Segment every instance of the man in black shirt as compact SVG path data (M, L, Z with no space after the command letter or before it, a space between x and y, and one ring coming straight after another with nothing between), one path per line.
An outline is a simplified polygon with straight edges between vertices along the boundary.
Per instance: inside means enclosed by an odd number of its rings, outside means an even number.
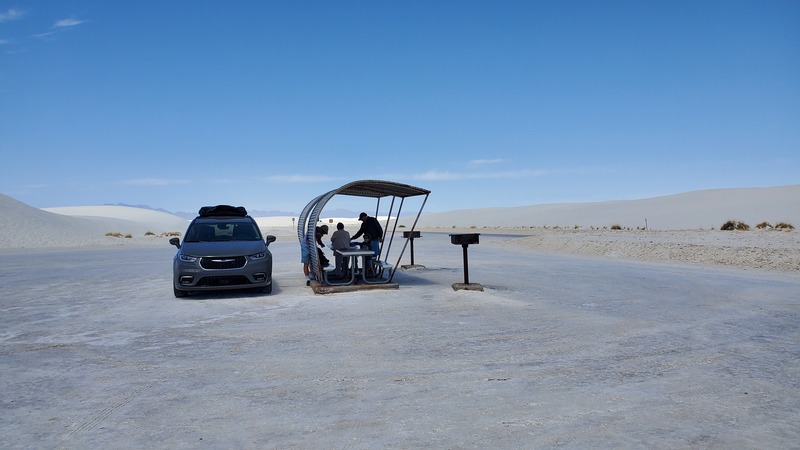
M362 222L359 231L351 237L351 241L358 238L363 234L367 234L371 239L371 247L375 255L377 256L379 252L379 245L383 238L383 230L378 220L374 217L370 217L365 212L361 212L358 220Z

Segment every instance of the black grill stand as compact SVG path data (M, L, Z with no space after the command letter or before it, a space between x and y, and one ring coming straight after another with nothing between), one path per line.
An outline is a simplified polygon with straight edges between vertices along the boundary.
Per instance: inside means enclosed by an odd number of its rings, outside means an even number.
M468 263L468 246L471 244L479 244L479 233L469 233L467 234L450 234L452 244L457 245L461 245L463 250L464 279L464 283L454 283L452 286L454 290L474 290L483 291L483 286L479 284L469 282Z
M414 257L414 239L422 237L420 231L403 231L403 238L408 239L410 244L410 265L402 265L401 268L406 269L425 268L425 265L416 265Z

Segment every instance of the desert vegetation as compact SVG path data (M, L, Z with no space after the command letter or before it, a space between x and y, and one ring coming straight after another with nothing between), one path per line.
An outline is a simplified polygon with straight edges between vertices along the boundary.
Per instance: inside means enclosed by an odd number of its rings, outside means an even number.
M104 236L120 238L125 238L129 239L133 237L130 233L125 234L118 232L107 232Z
M619 223L613 223L615 224L603 226L585 226L576 224L571 226L553 225L538 225L506 227L500 226L485 226L469 225L467 226L455 225L448 226L453 229L477 229L490 230L513 229L526 230L524 229L537 230L535 229L556 231L563 230L573 230L604 231L608 230L615 231L649 231L649 228L640 226L636 227L623 226ZM767 221L762 221L753 228L760 230L769 230L792 231L796 228L790 223L783 222L773 225ZM751 230L751 226L745 222L737 220L727 220L718 230L731 231L746 231ZM711 226L707 228L699 228L694 230L702 231L704 230L713 231L718 228Z
M156 232L148 231L143 234L147 237L151 236L164 237L180 237L183 233L175 231L161 233L160 235L156 235ZM105 236L110 237L132 239L133 235L130 233L122 234L124 233L110 231L105 234Z
M796 229L792 224L781 222L774 226L772 226L769 222L765 221L755 225L756 229L763 230L777 230L790 231ZM750 230L750 226L744 222L732 220L727 220L719 229L727 231L732 230L745 231Z
M720 228L720 230L727 231L735 230L740 231L746 231L750 229L750 226L744 222L732 220L729 220L723 224Z

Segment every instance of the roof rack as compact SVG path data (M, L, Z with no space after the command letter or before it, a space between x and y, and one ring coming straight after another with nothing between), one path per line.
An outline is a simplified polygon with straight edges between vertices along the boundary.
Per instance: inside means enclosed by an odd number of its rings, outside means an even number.
M217 205L215 206L207 206L201 207L198 213L199 217L213 217L226 216L247 217L247 210L242 206L235 207L230 205Z

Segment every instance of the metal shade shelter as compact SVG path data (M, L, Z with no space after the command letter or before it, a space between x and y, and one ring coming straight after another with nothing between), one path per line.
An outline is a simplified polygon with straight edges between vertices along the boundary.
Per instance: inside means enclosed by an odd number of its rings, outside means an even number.
M384 234L381 238L379 253L376 259L392 263L388 259L404 201L407 197L425 196L410 231L414 231L429 194L429 190L395 182L375 180L362 180L351 182L316 197L305 206L299 217L297 229L297 234L300 245L310 252L310 271L315 275L316 281L322 284L326 284L322 273L314 239L316 227L323 209L330 199L337 195L342 195L373 198L377 200L374 216L378 217L381 199L391 197L391 202L385 225L383 224ZM408 243L407 238L385 282L390 283L393 278ZM400 199L396 214L394 208L397 199ZM394 224L391 223L394 212Z

